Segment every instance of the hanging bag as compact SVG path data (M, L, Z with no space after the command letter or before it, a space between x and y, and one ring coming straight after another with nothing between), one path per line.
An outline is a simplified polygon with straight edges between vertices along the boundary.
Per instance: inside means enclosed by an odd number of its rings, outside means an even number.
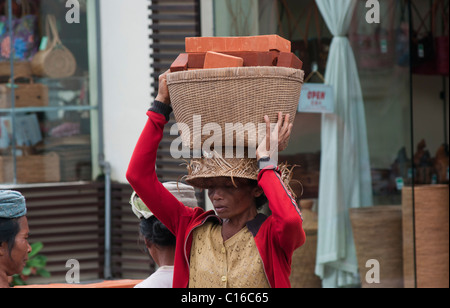
M2 8L5 14L0 17L0 62L9 62L11 56L12 46L14 49L14 61L28 61L37 53L37 45L35 39L37 24L37 17L31 13L30 3L26 0L22 0L20 8L21 8L21 13L20 17L12 16L12 25L9 25L7 4L5 2ZM10 31L10 27L12 28L13 40L13 44L11 44Z
M72 76L75 73L77 64L73 54L65 47L60 39L56 24L56 18L52 15L48 15L46 19L46 28L48 43L45 49L38 52L33 59L31 63L33 75L52 78L63 78Z
M409 69L410 63L410 31L409 22L406 17L407 5L403 0L397 0L397 5L400 9L401 15L400 19L400 23L396 31L396 57L397 65L401 67L408 67Z
M299 59L303 61L303 68L305 75L309 75L313 70L313 65L315 62L318 66L318 71L324 75L328 58L329 50L331 43L331 39L322 37L322 33L320 23L320 17L318 8L315 1L311 1L308 5L306 12L308 13L306 19L305 27L302 40L292 41L292 52L296 54ZM309 39L310 29L310 24L314 13L314 18L316 30L316 37ZM301 14L294 27L294 32L296 31L302 15Z
M358 0L358 5L356 6L349 33L349 39L353 49L357 63L359 68L364 69L376 69L392 67L395 62L395 32L394 28L395 22L395 14L396 6L394 0L389 0L388 12L389 20L389 24L385 29L380 25L373 30L374 26L370 25L369 26L371 33L361 33L358 31L362 28L359 23L360 21L360 16L366 16L359 9L361 3L367 2L365 1Z
M316 37L309 39L308 44L309 55L311 62L312 66L317 62L317 70L315 71L313 67L312 68L312 72L319 72L322 74L325 74L329 51L331 43L331 39L322 37L322 30L320 22L319 10L315 2L313 2L312 10L314 14L315 23L316 31Z
M12 27L9 23L7 3L5 1L0 7L0 11L5 14L0 16L0 76L10 76L11 74L10 59L12 50L14 50L14 70L15 74L26 76L31 76L30 59L36 54L37 50L36 34L37 26L37 16L33 13L28 0L22 0L21 5L16 7L15 10L21 17L12 16ZM13 37L13 43L11 45L10 28L12 29Z
M444 1L442 0L436 0L433 7L432 19L434 36L435 45L435 65L436 73L442 75L449 76L449 19L448 12L446 15ZM439 20L439 15L442 15L442 19L441 23L444 29L441 35L438 35L438 30L437 28ZM438 13L441 12L441 14Z
M425 25L431 24L432 14L432 7L422 16L420 11L414 3L414 1L411 1L411 5L413 12L412 22L414 25L414 16L420 20L419 26L413 31L411 51L412 63L412 72L416 74L435 74L435 69L436 65L435 60L435 48L432 26L428 27Z

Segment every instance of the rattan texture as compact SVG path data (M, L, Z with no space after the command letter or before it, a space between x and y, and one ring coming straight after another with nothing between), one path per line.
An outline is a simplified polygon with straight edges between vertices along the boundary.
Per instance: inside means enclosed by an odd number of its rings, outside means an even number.
M414 187L414 199L412 187L403 187L403 211L410 215L404 217L403 225L404 243L405 281L405 287L432 288L449 288L449 185L418 185ZM414 285L414 277L416 281Z
M186 124L189 128L189 134L182 134L182 140L184 145L194 149L201 147L206 140L213 136L217 137L216 132L208 132L203 129L207 123L217 123L221 127L222 146L258 146L258 126L264 123L264 116L268 115L272 123L277 123L278 111L290 115L290 121L294 122L299 101L304 75L302 70L280 67L238 67L234 68L208 69L177 72L168 74L167 81L175 117L177 122ZM201 116L201 125L194 125L194 116ZM243 144L236 143L236 136L243 136ZM194 136L201 136L201 142L194 142ZM226 129L226 122L232 125L233 129Z
M362 287L365 288L403 288L403 265L402 242L402 210L400 205L394 205L392 206L380 206L357 208L350 209L350 216L355 244ZM366 266L366 262L373 259L377 260L380 265L380 283L371 283L366 280L366 274L371 268Z

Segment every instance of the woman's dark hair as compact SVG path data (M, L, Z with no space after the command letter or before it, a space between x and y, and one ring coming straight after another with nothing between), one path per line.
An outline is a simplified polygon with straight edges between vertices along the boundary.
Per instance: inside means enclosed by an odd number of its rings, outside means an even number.
M14 247L15 243L15 239L20 230L20 225L19 227L18 219L14 219L0 218L0 244L1 244L6 241L10 255L12 253L11 252Z
M146 241L157 245L162 247L166 247L175 246L176 242L175 236L168 230L166 226L159 221L155 216L153 216L147 219L142 219L140 223L140 231L142 235L146 240Z
M266 196L263 191L261 196L255 198L255 201L257 210L258 210L262 209L264 205L268 202L268 200ZM249 180L249 183L251 187L258 187L259 184L258 183L256 180Z

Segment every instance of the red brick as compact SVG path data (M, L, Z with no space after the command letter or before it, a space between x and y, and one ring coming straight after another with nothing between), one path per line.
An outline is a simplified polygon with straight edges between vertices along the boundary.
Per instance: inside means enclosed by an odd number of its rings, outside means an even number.
M243 66L276 66L276 62L278 55L278 51L275 56L272 52L223 52L223 54L243 58L244 62ZM189 53L188 69L202 69L204 66L204 64L206 53Z
M245 51L257 51L261 52L264 51L277 50L283 52L291 52L291 42L277 35L264 35L260 36L238 37L190 37L185 39L186 48L186 52L190 53L214 51L216 52Z
M303 63L294 53L280 52L279 57L278 55L277 66L280 67L286 67L298 69L302 69L303 65Z
M243 65L243 59L239 57L236 57L220 53L214 52L207 52L205 58L204 69L216 68L235 67L242 67Z
M204 64L206 53L189 53L188 56L188 69L202 69L204 66Z
M224 54L227 54L232 56L239 57L243 58L244 62L244 66L273 66L274 62L273 56L272 56L271 52L250 52L244 51L246 52L224 52Z
M187 70L188 66L188 54L186 53L181 53L177 58L172 64L170 68L171 73L172 72L175 72Z

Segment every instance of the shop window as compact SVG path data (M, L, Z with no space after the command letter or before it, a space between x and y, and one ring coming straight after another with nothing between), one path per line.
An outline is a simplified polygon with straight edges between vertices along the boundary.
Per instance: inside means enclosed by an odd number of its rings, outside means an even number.
M23 184L56 182L89 181L95 178L97 146L97 101L93 95L96 75L94 46L88 43L96 34L95 23L91 22L95 9L94 5L85 0L74 1L70 2L61 0L1 0L0 5L0 40L1 44L0 65L0 184Z
M347 35L356 62L363 102L369 166L359 169L352 166L333 175L336 181L340 181L338 195L343 201L355 188L352 176L346 176L348 170L356 170L353 175L370 172L371 204L357 204L358 209L348 209L349 204L341 204L338 199L325 209L327 218L320 223L321 205L319 191L335 193L327 187L319 187L323 170L321 169L323 126L326 116L319 113L297 113L289 147L279 155L279 160L301 166L294 170L294 178L303 184L298 187L304 216L304 228L309 239L308 246L303 247L294 254L291 281L293 287L318 286L336 287L349 286L377 287L365 278L370 254L389 259L380 263L383 279L378 286L391 287L423 286L428 283L421 283L421 254L406 246L414 243L413 236L423 232L416 227L421 224L413 221L414 206L421 208L422 204L414 203L412 193L416 184L441 190L444 183L444 205L448 202L448 0L421 1L378 0L380 23L369 23L365 18L368 10L367 1L357 0L352 8L353 15ZM292 51L303 61L308 83L324 83L332 36L317 5L326 1L298 0L214 0L214 27L216 36L237 36L277 34L292 41ZM339 234L333 233L326 245L339 247L338 258L316 254L324 245L316 234L328 234L330 225L342 224ZM448 252L448 235L439 247ZM448 280L448 265L439 279ZM345 129L347 122L342 121L337 129ZM323 264L327 270L320 272L316 269ZM375 244L375 237L381 237L385 240ZM346 243L342 245L337 242L343 237ZM448 218L448 209L440 212ZM357 252L344 251L351 246ZM415 241L416 249L424 243ZM328 12L330 16L336 17L337 12ZM328 259L329 264L317 260ZM347 147L356 146L350 142ZM370 233L376 227L377 233ZM320 273L323 280L317 280ZM419 212L415 211L416 221Z

